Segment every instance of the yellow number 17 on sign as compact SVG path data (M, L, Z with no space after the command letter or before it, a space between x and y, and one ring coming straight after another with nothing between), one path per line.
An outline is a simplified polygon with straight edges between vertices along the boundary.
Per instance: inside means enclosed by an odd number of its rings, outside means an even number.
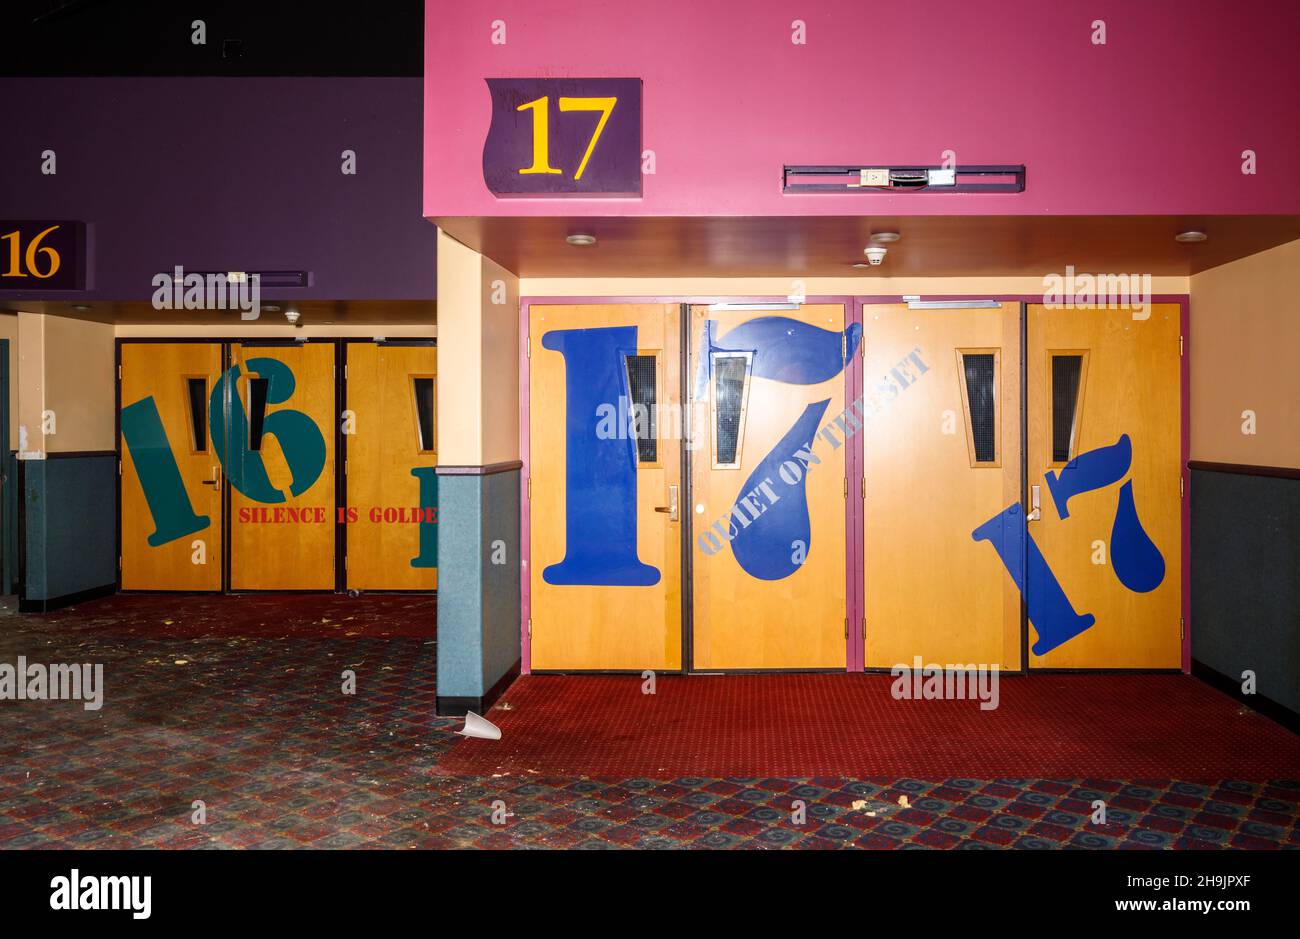
M531 166L518 170L519 174L562 174L562 170L549 166L549 96L545 96L516 107L517 111L533 110L533 161ZM617 102L617 97L562 97L558 98L560 111L597 111L601 115L573 179L581 179L589 160Z

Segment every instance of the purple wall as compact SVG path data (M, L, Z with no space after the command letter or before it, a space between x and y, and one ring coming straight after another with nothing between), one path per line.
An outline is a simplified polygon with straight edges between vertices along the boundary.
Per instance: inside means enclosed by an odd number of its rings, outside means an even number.
M82 293L0 291L0 298L126 300L150 298L152 276L180 264L189 270L311 270L313 285L303 290L262 292L264 299L434 299L436 231L420 213L421 109L422 84L419 78L92 78L3 80L4 144L0 149L0 219L78 219L90 222L91 289ZM40 153L47 148L57 151L57 176L42 175ZM342 176L340 153L347 148L357 152L357 175Z
M954 0L874 5L855 0L611 3L594 0L497 0L490 6L427 0L423 211L428 216L556 215L1161 214L1288 214L1300 212L1300 122L1289 118L1300 103L1300 4L1292 0ZM495 199L484 185L480 161L491 110L486 77L641 77L644 81L644 142L657 154L657 175L646 177L643 200ZM1028 191L1017 195L781 195L783 164L938 163L949 148L961 163L1026 163ZM1257 150L1259 175L1241 175L1241 151ZM791 21L807 22L807 45L791 44ZM1105 20L1108 44L1092 45L1092 23ZM506 22L506 45L492 44L492 20Z

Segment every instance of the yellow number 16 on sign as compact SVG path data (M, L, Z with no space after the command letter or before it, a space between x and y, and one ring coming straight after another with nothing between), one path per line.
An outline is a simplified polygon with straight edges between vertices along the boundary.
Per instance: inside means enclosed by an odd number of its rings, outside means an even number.
M24 256L20 259L20 248L21 230L15 230L0 236L0 240L9 241L9 268L0 276L24 278L30 276L40 279L46 279L54 276L60 268L61 260L59 253L53 247L40 245L45 236L61 227L57 224L49 227L33 237L28 243ZM47 269L43 273L38 262L40 255L44 255L48 263Z

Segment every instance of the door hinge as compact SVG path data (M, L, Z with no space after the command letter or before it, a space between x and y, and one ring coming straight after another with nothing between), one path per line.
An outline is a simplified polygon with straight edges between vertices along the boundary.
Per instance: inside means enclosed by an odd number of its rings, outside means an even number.
M1184 355L1184 338L1181 334L1179 337L1179 349L1180 357Z
M123 461L119 458L119 476L123 476Z
M849 492L849 482L847 477L843 477L843 493L845 498L847 499Z
M1180 498L1184 498L1184 478L1180 475L1179 482L1179 486Z
M849 637L849 619L846 617L844 621L844 638L847 640Z
M861 481L861 496L864 501L866 497L865 477Z
M123 563L122 558L123 557L119 556L118 565L119 572L121 572L123 568Z
M343 376L346 382L349 376L348 373L348 366L346 363L343 367Z
M532 637L532 620L530 616L527 621L527 635L530 640Z
M348 474L348 460L346 457L344 461L343 471L343 475L346 477Z
M864 642L866 637L866 620L864 615L861 620L861 636Z
M847 331L841 331L842 348L841 355L842 362L847 362Z
M1185 638L1185 619L1182 617L1180 617L1180 640Z
M122 379L122 366L119 364L117 367L117 377L119 381Z
M529 502L531 499L531 476L528 476L526 483L526 490L527 488L526 497Z

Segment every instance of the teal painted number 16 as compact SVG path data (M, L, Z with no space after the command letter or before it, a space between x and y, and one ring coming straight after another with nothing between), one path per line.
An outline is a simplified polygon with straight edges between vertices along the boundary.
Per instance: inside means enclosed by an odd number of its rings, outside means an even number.
M150 546L158 547L207 529L211 524L210 516L195 513L153 396L148 396L121 409L122 435L137 472L156 530L146 538ZM259 451L250 449L248 422L237 384L241 371L237 364L222 374L207 403L210 435L227 478L236 489L251 500L271 504L285 502L288 496L272 484ZM307 415L293 408L282 408L264 416L262 433L274 436L291 472L290 494L296 497L306 492L318 481L327 460L326 444L318 425ZM247 360L247 369L267 381L265 397L266 404L284 404L294 393L296 382L291 368L279 360L264 357ZM418 555L410 561L412 568L435 568L437 563L435 522L420 521ZM417 467L410 473L419 481L420 508L434 508L437 504L437 482L433 467Z

